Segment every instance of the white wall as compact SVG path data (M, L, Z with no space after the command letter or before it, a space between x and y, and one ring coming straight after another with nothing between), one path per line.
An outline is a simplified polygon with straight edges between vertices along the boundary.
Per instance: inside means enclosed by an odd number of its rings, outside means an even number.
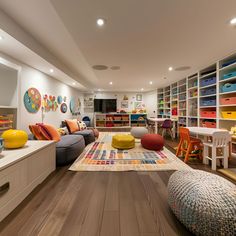
M144 93L144 99L143 99L146 106L147 116L150 117L156 117L157 115L157 91L155 90L153 91L152 91Z
M18 107L17 128L22 129L30 133L28 128L29 124L33 124L38 122L42 122L42 114L41 109L36 113L29 113L26 109L24 105L23 97L25 93L29 88L34 87L38 89L42 96L45 94L52 95L57 97L59 95L68 97L66 103L68 107L67 113L61 113L59 105L55 112L51 111L45 113L44 122L59 127L63 119L73 118L69 108L69 104L72 97L76 99L80 98L81 104L81 114L83 114L83 94L79 91L51 77L33 68L19 62L10 57L0 53L0 56L7 60L10 64L12 63L18 67L19 67L18 78L18 83L17 96L18 102L17 109ZM1 88L5 89L9 86L5 84L1 84ZM4 105L2 100L0 100L0 105Z
M4 65L0 65L0 105L5 106L12 106L16 107L17 105L17 70L16 70L9 68Z

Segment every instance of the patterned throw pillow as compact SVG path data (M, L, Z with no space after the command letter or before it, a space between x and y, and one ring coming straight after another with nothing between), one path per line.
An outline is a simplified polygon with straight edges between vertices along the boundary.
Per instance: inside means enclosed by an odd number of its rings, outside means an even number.
M82 130L88 129L87 128L86 124L82 121L79 121L78 119L78 125L81 131Z

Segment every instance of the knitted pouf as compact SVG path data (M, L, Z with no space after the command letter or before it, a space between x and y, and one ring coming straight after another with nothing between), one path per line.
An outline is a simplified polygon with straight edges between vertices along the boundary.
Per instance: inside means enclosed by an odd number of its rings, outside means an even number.
M133 136L138 139L142 138L142 136L148 133L148 129L145 127L132 127L130 132L132 136Z
M219 236L225 235L226 236L236 235L236 186L227 180L219 176L206 172L198 170L193 170L191 171L177 171L170 177L168 185L168 201L172 210L179 220L192 232L197 235L202 235L206 236L210 235Z

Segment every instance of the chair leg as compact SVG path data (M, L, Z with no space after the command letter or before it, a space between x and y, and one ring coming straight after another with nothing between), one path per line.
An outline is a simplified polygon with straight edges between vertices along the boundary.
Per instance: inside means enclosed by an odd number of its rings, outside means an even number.
M191 150L192 144L188 144L188 146L185 156L184 162L187 163L188 159L189 159L189 155Z
M176 156L179 156L181 149L183 141L181 139L180 141L177 148L176 152Z
M162 137L164 137L165 130L166 129L162 128Z
M228 146L226 146L225 148L224 146L223 153L224 151L223 157L224 155L224 159L223 162L224 160L223 164L224 162L224 167L225 169L228 168L228 164L229 150Z
M170 134L172 140L174 140L173 135L171 128L168 129L168 130Z
M212 170L216 170L216 159L217 161L216 154L216 148L214 147L212 147Z

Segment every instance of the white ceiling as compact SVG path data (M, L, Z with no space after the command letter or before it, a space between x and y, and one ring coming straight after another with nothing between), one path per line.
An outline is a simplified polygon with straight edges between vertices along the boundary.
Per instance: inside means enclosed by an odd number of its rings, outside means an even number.
M78 82L86 82L92 88L101 88L106 90L125 91L136 91L141 89L150 90L162 86L191 74L222 57L235 51L236 28L229 25L229 20L236 15L236 0L230 0L144 0L99 0L21 0L17 5L15 0L0 0L0 7L28 32L32 35L64 63L74 74L78 74ZM109 66L120 66L122 70L116 71L109 70L103 71L95 71L90 67L96 64L101 64ZM190 70L184 72L168 71L169 66L177 67L184 66L191 66ZM103 28L96 28L96 20L99 16L105 18L107 23ZM113 86L108 85L109 81L113 81ZM149 85L149 81L153 81L153 85ZM162 79L167 76L167 80Z

